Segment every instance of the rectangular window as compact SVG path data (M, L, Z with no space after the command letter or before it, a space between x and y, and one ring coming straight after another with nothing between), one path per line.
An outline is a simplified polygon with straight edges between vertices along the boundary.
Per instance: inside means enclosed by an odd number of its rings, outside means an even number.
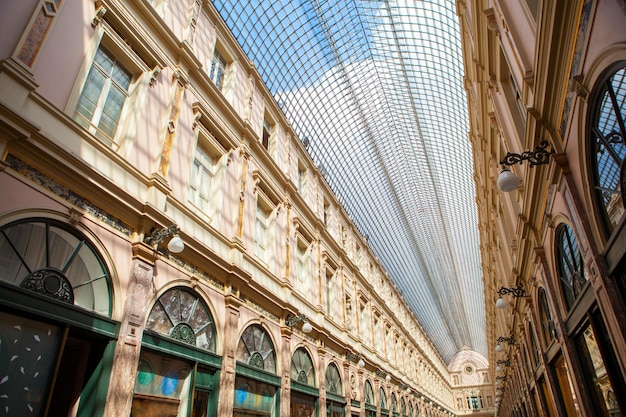
M101 46L97 51L93 62L79 98L74 117L80 124L98 137L112 142L117 130L123 108L128 96L132 77L131 73L120 64L115 57Z
M324 225L328 228L330 224L331 212L331 208L330 204L328 200L324 199L323 206L323 221Z
M264 205L262 201L257 201L256 214L254 240L255 238L255 254L263 260L267 262L268 242L268 234L269 220L271 213L270 209Z
M307 248L306 244L302 241L298 241L297 248L297 275L298 281L302 283L305 282L307 273L308 272L307 263L308 259L307 254Z
M334 290L334 281L333 279L334 273L331 269L327 269L326 272L326 312L329 317L333 319L333 312L332 308L334 301L334 296L333 298Z
M304 197L305 196L306 184L306 179L307 173L306 168L299 163L298 166L297 188L299 193Z
M220 91L223 89L224 77L226 71L227 65L226 61L217 49L215 49L211 63L209 74L209 77Z
M215 136L204 123L200 115L198 120L193 126L196 142L193 158L190 162L191 167L188 181L186 197L190 207L194 207L208 217L209 221L217 227L220 226L218 219L222 212L223 194L221 189L225 176L226 159L228 158L227 143L219 136Z
M263 147L268 150L269 150L270 138L271 135L273 130L273 125L269 122L267 118L265 118L263 122L262 143Z
M209 210L209 204L211 197L211 191L216 161L214 157L210 154L204 146L199 143L196 148L193 163L191 176L189 182L189 198L193 204L205 212Z

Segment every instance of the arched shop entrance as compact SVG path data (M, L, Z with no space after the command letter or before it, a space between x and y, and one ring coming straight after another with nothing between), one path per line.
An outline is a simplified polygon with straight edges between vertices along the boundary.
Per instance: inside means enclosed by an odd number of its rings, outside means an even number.
M274 345L269 334L262 326L254 324L244 330L238 344L236 356L237 361L236 370L234 408L233 417L263 417L268 416L277 417L279 408L278 403L279 399L278 395L280 384L280 378L276 373L276 355Z
M27 218L0 226L0 363L4 366L0 371L0 410L7 415L23 415L44 416L51 415L76 416L102 416L113 357L117 325L111 318L112 291L110 275L102 256L87 236L70 224L51 218Z

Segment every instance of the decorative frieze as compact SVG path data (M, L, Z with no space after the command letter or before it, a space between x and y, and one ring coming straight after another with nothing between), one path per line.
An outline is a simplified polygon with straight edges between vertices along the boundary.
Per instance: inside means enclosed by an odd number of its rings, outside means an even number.
M119 231L129 237L133 232L133 228L117 218L106 212L72 191L53 180L29 165L20 160L9 153L5 161L8 166L30 180L52 192L66 201L78 207L104 223Z

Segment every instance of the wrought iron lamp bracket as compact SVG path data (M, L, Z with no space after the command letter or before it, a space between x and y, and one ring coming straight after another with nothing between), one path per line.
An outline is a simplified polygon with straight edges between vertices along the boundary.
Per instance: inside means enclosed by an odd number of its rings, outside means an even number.
M520 154L516 153L508 152L500 163L502 165L510 166L516 164L520 164L524 161L528 161L531 166L541 165L549 163L549 156L555 152L552 149L548 150L547 148L549 145L548 141L543 141L538 145L537 145L533 151L525 151Z
M516 342L514 335L512 335L508 337L504 337L502 336L497 339L498 344L499 343L505 343L505 342L510 345L514 345Z
M180 232L180 228L175 224L173 224L168 227L164 228L160 230L153 230L150 236L146 236L143 241L149 245L156 245L162 242L164 238L178 234Z
M303 315L294 316L290 316L285 320L285 324L289 327L293 327L299 322L304 322L308 321L308 319L306 315L302 314Z
M516 298L523 297L525 296L525 290L522 283L519 283L517 287L508 288L506 287L502 287L498 290L498 294L501 296L510 294L511 295Z

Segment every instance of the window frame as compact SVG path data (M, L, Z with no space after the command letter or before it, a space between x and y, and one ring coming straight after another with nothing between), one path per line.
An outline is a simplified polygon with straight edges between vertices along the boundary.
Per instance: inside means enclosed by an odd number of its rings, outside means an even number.
M623 222L626 214L622 214L621 219L617 221L615 225L611 223L607 209L607 205L603 202L602 191L599 189L600 183L597 160L597 146L599 138L594 130L601 115L601 104L606 96L610 80L621 70L626 71L626 60L620 60L607 67L596 83L592 93L587 112L587 127L586 131L587 143L587 163L593 204L598 213L601 232L606 242L619 228L619 224ZM622 136L622 143L626 145L626 118L617 123L622 131L616 133ZM622 211L626 205L623 189L622 192ZM611 108L615 115L615 103L613 100ZM620 157L613 152L610 152L615 159ZM621 166L626 165L626 159L622 159Z
M209 63L207 74L208 77L218 90L224 94L226 90L227 83L229 79L230 69L232 63L227 54L224 53L219 41L216 41ZM221 68L221 75L219 71Z
M585 265L580 245L573 228L566 223L562 223L556 227L555 236L555 248L554 252L557 276L559 283L559 290L566 313L573 311L577 303L582 297L589 282L585 274ZM565 272L571 272L570 276L564 277ZM571 258L576 263L567 262ZM561 245L567 243L567 249ZM569 253L563 253L566 249ZM567 242L563 241L565 237Z
M91 42L87 47L81 68L78 74L66 106L65 111L73 120L92 135L97 136L98 140L117 152L124 150L127 140L129 119L125 116L131 111L129 103L136 100L140 103L151 82L155 72L140 55L127 42L137 42L133 39L127 41L108 24L104 19L96 28ZM128 94L122 107L114 136L110 137L102 131L102 135L96 135L92 121L87 119L82 115L76 116L78 105L96 57L97 51L101 48L106 49L125 70L132 76L128 88ZM155 63L154 68L162 67L150 51L145 51L146 58ZM80 117L90 125L85 128L75 117Z
M210 224L220 213L220 204L223 193L218 192L221 187L223 182L222 173L225 164L224 159L229 153L225 146L220 142L206 125L199 120L197 120L194 126L195 142L193 148L193 152L190 152L190 170L187 183L185 200L205 216ZM208 195L206 201L206 206L202 207L196 200L198 198L202 199L201 193L192 182L196 165L197 157L199 148L203 149L208 158L212 162L210 166L199 165L205 168L208 176L210 176L210 185L207 191Z

